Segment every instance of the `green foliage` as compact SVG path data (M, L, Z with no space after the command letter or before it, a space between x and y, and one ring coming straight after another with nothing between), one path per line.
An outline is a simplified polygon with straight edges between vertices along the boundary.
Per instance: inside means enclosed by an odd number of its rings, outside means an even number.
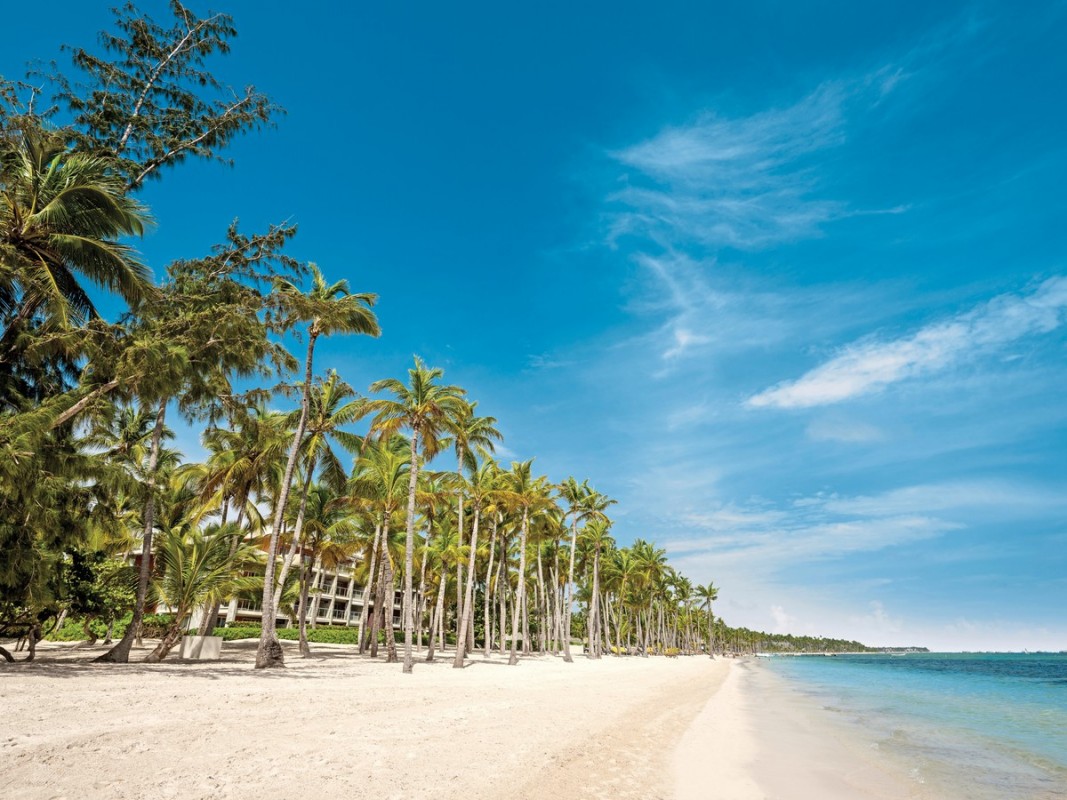
M114 10L116 31L104 31L98 36L105 54L65 46L82 81L73 80L62 74L48 76L57 88L57 98L74 122L70 134L78 147L90 152L105 152L117 159L118 169L131 189L137 188L146 178L158 177L162 169L178 164L190 156L224 161L220 153L239 134L268 125L282 110L250 85L240 95L222 84L204 63L216 55L229 53L231 39L238 35L231 16L223 13L199 18L177 0L170 3L173 20L162 25L129 2Z
M106 635L108 623L96 617L72 616L67 617L63 625L44 638L50 641L81 641L86 639L86 626L98 638L102 638ZM142 633L145 638L161 638L174 621L174 614L145 615L142 622ZM113 637L121 638L132 619L132 613L126 613L122 618L116 620L112 630Z
M316 629L308 629L307 634L308 641L313 643L358 645L358 629L349 627L324 627ZM257 625L240 625L213 629L213 635L220 636L226 641L231 641L245 639L259 639L262 629ZM280 628L275 631L279 639L286 640L296 640L300 637L297 628Z
M85 552L78 548L72 548L64 557L63 575L66 588L66 607L72 615L100 619L104 625L117 619L132 609L136 592L136 570L124 560L112 558L102 551Z

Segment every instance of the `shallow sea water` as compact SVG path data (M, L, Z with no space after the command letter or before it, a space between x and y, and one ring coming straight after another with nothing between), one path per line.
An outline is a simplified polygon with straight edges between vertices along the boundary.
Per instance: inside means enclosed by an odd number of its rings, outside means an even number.
M906 766L918 783L953 787L960 795L977 800L1050 800L1067 797L1067 654L911 654L896 656L881 655L777 657L760 661L842 721L861 726L877 748Z

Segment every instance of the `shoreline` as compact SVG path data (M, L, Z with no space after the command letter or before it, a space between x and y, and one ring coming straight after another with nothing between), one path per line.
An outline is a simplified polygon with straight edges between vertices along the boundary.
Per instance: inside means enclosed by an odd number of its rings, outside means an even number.
M530 656L512 668L499 656L486 660L477 653L464 670L453 670L449 655L432 664L417 661L413 675L402 675L400 665L356 656L347 645L315 645L312 659L303 659L286 643L287 669L253 671L255 642L228 642L221 661L115 665L88 663L103 648L51 643L40 648L37 663L0 666L0 688L5 699L0 750L8 767L5 795L16 798L292 798L313 787L323 796L468 798L472 792L483 797L680 798L684 800L851 799L889 800L930 797L877 753L858 753L814 708L799 703L784 684L753 661L704 657L576 659L571 665L554 656Z

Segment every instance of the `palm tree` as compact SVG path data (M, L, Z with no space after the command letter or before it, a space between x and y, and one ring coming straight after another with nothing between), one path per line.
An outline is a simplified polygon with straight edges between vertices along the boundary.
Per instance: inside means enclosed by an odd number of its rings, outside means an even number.
M489 504L497 486L499 470L495 462L487 458L472 472L468 484L473 510L473 521L465 592L463 597L461 617L457 624L457 647L453 667L462 669L467 649L468 626L472 627L473 619L473 592L479 530L483 509ZM485 451L481 450L484 458Z
M637 563L637 579L635 588L639 588L648 602L648 614L643 627L644 640L642 644L642 656L647 657L648 651L653 643L653 619L655 612L655 604L660 592L666 572L666 550L657 548L651 543L641 539L636 539L631 548L632 554ZM641 626L640 615L644 608L638 611L638 625Z
M503 438L495 427L496 419L492 417L480 417L476 415L477 402L460 402L455 409L454 416L447 420L445 426L452 439L457 459L457 475L462 476L464 470L476 470L478 465L474 452L476 447L492 452L494 448L494 442ZM460 546L464 541L464 529L465 523L464 502L465 494L462 478L457 484L457 507L458 531ZM457 606L462 603L463 567L461 562L457 566ZM473 619L468 619L469 624L473 633ZM460 623L460 615L457 614L456 624Z
M530 519L532 513L550 504L547 479L543 477L534 478L531 473L532 459L522 462L513 462L510 472L506 473L506 495L511 505L521 513L516 611L512 619L511 646L509 665L513 666L518 664L517 643L519 632L519 617L525 615L526 550Z
M370 390L375 393L388 392L393 397L373 400L367 402L367 410L375 414L372 425L378 436L388 436L401 429L410 430L410 468L407 513L407 538L405 552L404 615L405 649L403 671L409 674L413 669L412 645L414 618L412 590L417 482L420 452L429 461L440 449L440 436L446 430L450 420L458 415L464 393L462 388L436 383L443 375L443 369L428 368L416 356L414 367L409 370L409 386L396 379L386 379L373 383Z
M421 650L427 601L426 582L429 551L439 517L439 510L446 507L452 493L450 487L455 476L451 473L421 470L419 474L419 486L417 490L417 502L425 525L426 533L421 553L416 614L416 650Z
M614 540L610 535L611 522L605 517L595 517L586 524L582 531L582 541L587 551L592 553L592 574L590 594L590 605L587 622L587 634L591 658L601 658L600 617L599 603L601 591L600 582L600 567L602 555L614 548Z
M287 414L269 410L261 402L245 408L237 408L232 411L233 428L210 428L201 437L209 456L203 464L187 464L179 471L182 477L198 487L202 506L197 522L204 516L218 512L221 526L227 523L231 506L236 509L235 523L240 529L247 519L249 531L262 531L263 519L257 501L261 502L269 496L271 487L280 483L284 462L286 443L291 434ZM198 633L206 636L218 618L219 604L213 601L205 608Z
M604 512L607 507L615 502L592 489L586 480L579 484L574 477L569 477L559 488L560 496L568 504L568 512L571 516L571 535L568 578L565 601L563 630L564 636L564 661L569 663L573 661L570 650L571 628L571 614L572 610L575 563L578 532L577 527L579 519L587 520L604 518Z
M14 334L40 311L51 324L63 328L96 316L96 310L79 277L117 293L129 304L136 303L152 291L149 270L137 260L131 248L117 241L120 236L141 235L148 219L145 209L126 194L123 180L111 171L109 161L82 153L69 153L60 135L28 127L17 136L0 140L0 269L0 316L6 321L0 349L0 363L10 358Z
M334 570L354 553L356 520L336 489L325 482L309 485L299 513L303 515L303 539L301 545L301 566L299 578L300 596L298 607L299 644L301 655L305 657L311 656L306 633L310 567L320 560L323 573L331 566Z
M331 370L327 379L312 388L310 396L311 409L302 447L304 462L299 508L295 521L290 549L283 563L275 588L282 586L301 543L309 488L317 470L321 466L321 479L340 492L346 482L346 471L332 445L336 443L353 456L357 455L363 445L362 438L340 428L358 419L361 404L351 386L339 379L336 372Z
M359 628L360 647L363 647L363 631L368 620L371 598L383 598L382 583L387 581L389 593L383 597L388 604L391 620L392 600L392 570L387 568L381 582L378 578L379 567L390 567L380 555L388 552L388 545L391 522L400 510L406 483L411 470L409 449L403 437L395 436L385 441L368 441L356 463L347 491L351 502L355 507L364 508L373 516L375 532L374 542L370 552L368 576L364 586L363 603ZM375 600L375 618L384 611L384 605ZM372 593L376 583L379 591ZM376 638L372 649L376 652Z
M293 437L279 495L274 511L264 582L262 607L264 612L260 642L256 659L256 668L285 666L280 643L276 638L273 593L278 542L299 453L302 446L310 410L310 396L312 384L314 347L318 337L335 333L356 333L379 336L380 329L372 308L377 298L372 294L350 294L346 280L328 285L317 266L310 265L312 286L306 294L289 281L279 280L277 286L284 303L284 311L295 321L309 322L300 416Z
M253 583L255 579L242 577L242 570L255 562L259 552L253 545L241 541L242 533L235 525L211 526L204 531L179 525L164 532L160 539L158 553L160 576L158 587L159 595L173 610L174 618L159 644L145 660L152 662L162 661L181 637L183 627L197 604L209 597L223 597Z
M695 592L696 599L698 599L702 608L706 609L708 617L708 630L707 643L708 653L711 658L714 658L715 639L714 632L714 618L712 608L712 603L717 599L718 593L718 589L712 581L705 585L697 585Z
M456 564L464 560L469 554L469 547L459 544L458 531L450 519L443 520L436 535L428 546L428 554L431 566L437 566L438 582L435 609L431 617L428 647L426 662L435 661L436 645L439 638L443 650L446 612L445 598L450 572Z

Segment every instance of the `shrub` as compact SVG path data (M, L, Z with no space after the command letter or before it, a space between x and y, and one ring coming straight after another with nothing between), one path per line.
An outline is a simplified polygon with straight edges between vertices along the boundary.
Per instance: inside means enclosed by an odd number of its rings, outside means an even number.
M308 641L314 643L345 644L358 644L358 632L357 628L341 627L325 627L316 629L307 629L307 635ZM231 641L243 639L258 639L261 634L261 626L254 624L242 624L242 625L214 629L213 635L222 637L224 641ZM299 637L299 632L297 628L277 628L276 634L280 640L296 641Z

